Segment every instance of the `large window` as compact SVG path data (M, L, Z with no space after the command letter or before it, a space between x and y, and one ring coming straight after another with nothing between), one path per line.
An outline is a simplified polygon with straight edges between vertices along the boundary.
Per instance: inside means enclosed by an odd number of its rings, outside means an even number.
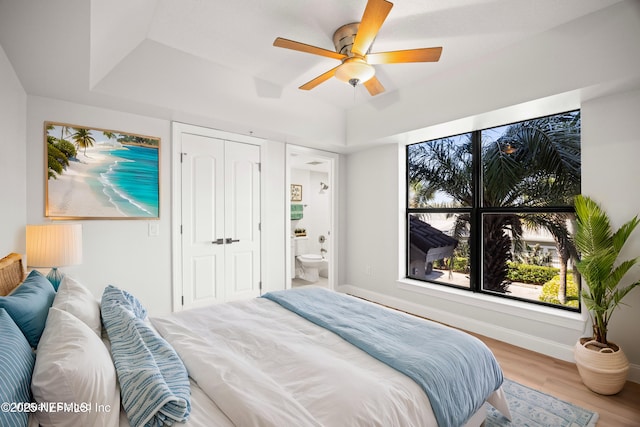
M564 113L414 144L407 146L407 277L419 280L579 311L579 279L574 267L577 254L572 238L574 218L573 197L580 193L580 111Z

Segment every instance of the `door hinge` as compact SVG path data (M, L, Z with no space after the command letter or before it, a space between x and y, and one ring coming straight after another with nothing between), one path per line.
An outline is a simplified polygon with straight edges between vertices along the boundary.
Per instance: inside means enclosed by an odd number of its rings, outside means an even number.
M257 163L258 169L258 171L261 172L261 163L259 162Z
M181 305L184 306L184 296L181 296Z
M258 223L258 231L261 231L261 223Z
M262 290L262 283L260 280L259 285L259 289L261 293Z
M184 226L180 225L180 234L183 234L183 227Z
M180 155L180 160L181 164L183 161L183 157L188 153L181 152Z

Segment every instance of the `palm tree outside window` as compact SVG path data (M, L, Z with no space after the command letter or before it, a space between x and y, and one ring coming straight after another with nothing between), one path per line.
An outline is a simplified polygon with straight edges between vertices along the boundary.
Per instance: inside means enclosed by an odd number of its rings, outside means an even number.
M574 218L573 197L580 193L580 110L554 115L419 143L407 146L407 278L419 280L579 311L579 280L573 268L577 254L571 235ZM427 247L417 231L428 229L424 224L436 229L444 236L458 241L449 249Z

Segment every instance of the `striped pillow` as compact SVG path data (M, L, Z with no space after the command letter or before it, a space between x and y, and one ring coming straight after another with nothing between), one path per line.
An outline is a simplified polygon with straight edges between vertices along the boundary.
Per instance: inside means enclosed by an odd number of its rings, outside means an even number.
M0 382L0 403L27 403L31 401L31 395L30 386L35 357L29 344L21 331L4 308L0 308L0 346ZM28 422L28 412L23 411L17 412L11 412L2 410L0 414L0 425L4 427L27 426Z

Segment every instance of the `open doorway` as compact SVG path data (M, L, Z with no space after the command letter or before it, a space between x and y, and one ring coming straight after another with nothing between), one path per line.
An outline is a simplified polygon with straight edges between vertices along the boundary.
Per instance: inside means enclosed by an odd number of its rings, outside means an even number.
M286 183L288 194L286 212L291 213L287 216L285 229L288 234L286 277L287 288L308 285L316 285L334 289L338 271L337 242L337 205L338 195L337 188L338 154L325 151L291 145L287 145L286 156Z

